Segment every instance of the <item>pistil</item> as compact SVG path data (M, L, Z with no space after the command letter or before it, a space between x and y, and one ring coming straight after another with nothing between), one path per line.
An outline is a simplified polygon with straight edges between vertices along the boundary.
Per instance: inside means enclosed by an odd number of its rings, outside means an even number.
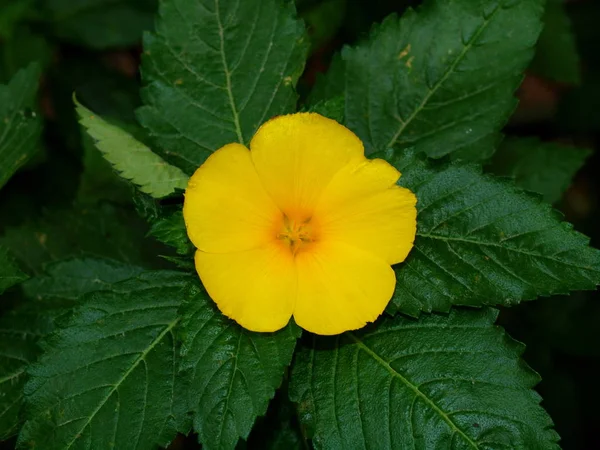
M290 218L286 215L283 216L281 231L277 234L277 238L287 245L294 255L304 247L315 241L315 235L310 216L306 219L298 221Z

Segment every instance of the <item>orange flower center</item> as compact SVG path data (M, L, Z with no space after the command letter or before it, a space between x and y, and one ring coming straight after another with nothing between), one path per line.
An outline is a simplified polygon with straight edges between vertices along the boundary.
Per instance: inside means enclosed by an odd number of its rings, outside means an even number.
M278 231L276 236L279 241L289 248L294 255L301 250L306 250L306 248L316 241L316 235L314 223L311 223L312 218L297 220L291 218L284 214L278 227Z

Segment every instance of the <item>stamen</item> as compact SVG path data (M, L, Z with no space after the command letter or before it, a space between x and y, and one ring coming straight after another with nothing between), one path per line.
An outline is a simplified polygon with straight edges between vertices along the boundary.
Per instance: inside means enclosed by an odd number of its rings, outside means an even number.
M299 221L292 219L284 214L282 222L282 228L279 233L276 234L277 239L282 241L287 245L288 245L293 254L296 254L302 247L315 241L314 231L310 223L312 218L309 217Z

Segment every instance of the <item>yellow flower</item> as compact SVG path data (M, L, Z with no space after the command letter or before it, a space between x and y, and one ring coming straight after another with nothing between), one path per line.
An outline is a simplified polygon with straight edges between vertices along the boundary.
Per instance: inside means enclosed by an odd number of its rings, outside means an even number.
M416 199L413 192L395 185L401 174L384 160L365 158L362 142L351 131L334 121L314 113L299 113L274 118L260 127L250 144L250 150L241 144L229 144L214 152L189 180L183 211L189 237L196 247L195 266L204 286L223 314L250 330L265 332L282 329L293 316L298 325L313 333L331 335L359 328L376 319L384 310L394 291L396 275L390 266L404 260L412 247L416 231Z

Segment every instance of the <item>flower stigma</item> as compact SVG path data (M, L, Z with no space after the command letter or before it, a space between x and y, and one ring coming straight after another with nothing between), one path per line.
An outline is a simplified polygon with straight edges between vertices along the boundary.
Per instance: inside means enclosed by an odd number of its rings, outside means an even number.
M276 238L289 248L294 257L300 250L307 250L310 245L318 240L314 224L311 217L304 219L297 220L289 217L285 214L283 214Z

